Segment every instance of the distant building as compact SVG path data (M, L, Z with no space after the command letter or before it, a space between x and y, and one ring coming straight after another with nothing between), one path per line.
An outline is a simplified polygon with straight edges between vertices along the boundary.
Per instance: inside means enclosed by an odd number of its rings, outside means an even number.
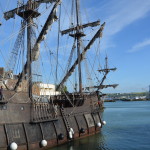
M53 95L58 95L62 93L58 91L56 91L56 88L54 84L49 84L38 82L33 82L32 88L32 92L34 96L37 96L48 97L48 98ZM3 86L5 90L6 86L9 88L7 89L13 90L18 80L19 76L20 75L12 75L14 74L10 71L5 72L4 68L0 67L0 86ZM28 81L25 79L23 79L20 83L17 89L18 92L27 92L28 90ZM4 79L5 77L5 81Z
M127 99L127 96L121 96L120 99Z
M50 84L40 83L36 85L39 87L40 93L39 92L40 96L44 96L49 97L52 95L58 95L62 93L58 91L56 91L56 88L54 84Z
M135 97L136 100L141 98L138 96Z

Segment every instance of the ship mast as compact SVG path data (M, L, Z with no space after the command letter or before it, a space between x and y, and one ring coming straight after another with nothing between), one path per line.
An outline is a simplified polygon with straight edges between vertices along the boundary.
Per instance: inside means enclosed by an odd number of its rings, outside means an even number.
M97 88L97 92L99 89L110 87L116 88L118 85L119 84L107 85L103 85L104 82L106 78L108 73L111 71L114 71L118 68L108 68L108 58L106 55L105 62L105 68L97 71L102 72L104 72L104 75L99 85L99 86L94 87Z
M78 63L78 68L79 82L79 92L82 93L82 79L81 64L80 49L80 47L81 37L85 35L81 34L79 27L80 23L79 25L79 14L80 16L79 11L79 0L76 0L76 13L77 27L76 33L77 45L77 49Z
M108 58L106 55L105 60L105 65L104 69L98 70L99 72L103 72L104 74L104 75L99 85L97 86L85 87L84 89L88 90L91 89L96 89L97 88L96 92L97 91L100 91L98 90L110 87L116 88L118 85L119 84L104 85L103 84L106 78L108 73L111 71L114 71L118 68L109 68L108 65Z
M32 62L31 57L32 53L31 48L31 25L33 21L33 18L29 16L27 19L27 72L29 83L28 89L29 97L32 98ZM30 1L32 0L28 0Z
M32 1L33 0L28 0L27 4L25 5L23 5L10 11L4 13L4 18L7 20L14 17L15 13L16 14L25 20L26 20L27 24L27 62L24 68L26 68L27 78L29 80L28 85L28 90L29 98L32 98L32 66L31 68L32 61L32 57L31 40L31 29L33 22L33 18L35 18L39 16L41 14L36 11L34 11L38 6L38 4L37 3ZM20 84L18 83L17 83L18 85ZM22 74L21 75L22 77ZM16 90L16 87L15 88Z
M14 17L15 15L16 14L22 18L27 21L27 61L19 78L14 89L15 91L19 85L19 84L24 76L24 74L27 74L27 77L29 81L28 88L29 97L32 98L32 61L36 61L37 60L37 56L35 53L35 48L37 52L38 50L38 46L40 43L44 38L45 34L46 34L49 27L50 26L51 26L53 22L57 20L56 11L57 6L61 3L61 0L39 0L35 1L31 0L28 0L26 5L23 5L14 9L4 13L4 18L7 20ZM33 49L32 50L31 43L31 30L33 23L34 25L33 18L37 18L40 14L37 10L40 4L45 3L52 3L55 2L55 4L40 34Z
M31 0L28 0L27 5L27 9L26 9L22 12L18 13L18 15L27 21L27 72L28 86L28 90L29 98L32 98L32 55L31 40L31 30L33 22L33 18L35 18L39 16L39 13L36 11L34 11L35 7L36 9L37 7L36 3Z
M83 50L84 51L80 52L81 48L81 37L86 36L81 30L84 28L91 27L99 26L100 25L100 21L91 22L86 24L80 24L80 5L79 0L75 0L76 6L76 17L77 25L68 29L61 31L61 33L62 35L67 34L72 37L76 39L77 43L77 58L74 63L70 68L66 74L57 87L56 90L59 90L69 77L74 71L77 65L78 67L79 84L79 93L82 93L82 82L81 61L83 61L85 53L86 53L89 48L90 50L90 48L97 38L103 37L102 36L102 32L104 28L105 24L105 23L102 24L100 28L94 36ZM69 33L72 32L75 31L75 33Z
M79 58L80 56L80 62L83 61L85 53L88 51L96 40L98 38L102 37L102 33L105 25L105 21L100 27L100 28L96 33L94 36L89 42L82 52L81 51ZM78 58L77 58L74 63L70 68L69 70L62 80L57 87L56 91L57 90L59 90L69 77L70 75L71 77L72 71L73 73L75 69L78 64L79 60L78 62ZM100 25L100 21L95 21L97 22L93 22L85 24L78 26L79 28L84 29L82 28L93 27L98 26ZM68 29L61 32L63 36L65 34L66 34L75 30L76 32L77 28L78 27L75 27ZM73 37L76 35L72 34L68 34ZM85 35L84 33L80 32L79 34Z

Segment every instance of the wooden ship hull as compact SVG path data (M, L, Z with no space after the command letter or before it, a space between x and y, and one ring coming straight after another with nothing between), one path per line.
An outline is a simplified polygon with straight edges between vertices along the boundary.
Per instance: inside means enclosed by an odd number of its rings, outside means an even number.
M41 103L37 102L33 104L24 102L25 103L21 103L9 102L9 103L2 101L0 103L0 143L0 149L2 150L11 149L12 143L17 144L17 149L22 150L26 150L45 149L71 141L77 139L92 135L100 131L103 124L102 119L101 120L103 110L100 104L95 104L95 106L89 105L91 98L96 100L98 96L91 95L93 96L87 95L84 102L80 106L74 107L58 107L57 112L53 113L53 108L50 103ZM20 96L19 95L15 95L12 100L13 101ZM43 146L41 142L44 141L43 140L47 142L46 146ZM69 131L70 128L72 128L72 132Z

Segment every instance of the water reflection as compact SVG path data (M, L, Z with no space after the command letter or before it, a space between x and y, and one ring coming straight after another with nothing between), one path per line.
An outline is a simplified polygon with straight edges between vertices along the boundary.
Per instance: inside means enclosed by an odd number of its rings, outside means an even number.
M62 145L51 149L52 150L91 150L95 149L100 150L110 150L106 147L108 146L104 144L107 142L105 142L105 138L103 134L104 133L98 133L98 134L90 136L90 137L85 138L76 140L77 141L72 141L67 144Z
M69 149L70 150L74 150L72 144Z
M106 109L105 109L103 118L107 121L107 125L102 127L102 132L92 136L82 139L77 140L51 149L49 150L150 150L150 141L149 143L150 135L150 118L149 120L150 112L150 101L144 102L124 102L108 103L105 105Z

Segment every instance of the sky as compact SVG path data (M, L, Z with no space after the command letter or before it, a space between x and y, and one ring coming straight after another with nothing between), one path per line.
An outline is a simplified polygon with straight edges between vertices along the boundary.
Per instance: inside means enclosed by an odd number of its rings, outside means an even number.
M122 1L116 0L81 0L81 6L87 12L83 16L83 23L85 18L88 16L89 20L95 21L100 19L101 23L106 22L106 25L103 33L103 37L100 44L101 48L101 52L103 56L107 54L109 61L109 67L117 67L117 71L109 74L108 79L111 83L116 83L120 85L115 89L107 89L103 92L115 93L138 92L143 92L147 91L150 84L150 58L149 60L150 54L150 0L120 0ZM9 48L7 43L6 32L11 33L13 29L13 25L11 26L7 25L5 29L6 22L2 17L2 11L7 10L14 8L14 0L7 0L8 4L6 8L6 2L0 0L0 6L1 10L0 15L0 22L2 22L2 26L0 28L1 33L0 40L0 46L1 52L5 58L5 53L4 49L9 49L11 41L9 39ZM3 67L4 60L0 54L0 63ZM13 22L12 18L9 22ZM67 25L67 21L63 23ZM64 0L65 3L68 0ZM46 62L48 58L45 58ZM54 32L56 29L54 27ZM70 47L70 45L67 46Z
M148 91L148 87L150 83L150 37L150 0L120 0L122 1L116 0L102 0L100 1L94 0L89 2L89 8L94 17L98 17L102 19L99 20L106 22L106 26L104 32L104 36L103 36L101 45L102 45L104 51L107 51L111 64L117 67L117 71L111 74L111 80L112 80L120 85L114 90L108 90L111 92L133 92ZM97 14L96 16L93 14Z

